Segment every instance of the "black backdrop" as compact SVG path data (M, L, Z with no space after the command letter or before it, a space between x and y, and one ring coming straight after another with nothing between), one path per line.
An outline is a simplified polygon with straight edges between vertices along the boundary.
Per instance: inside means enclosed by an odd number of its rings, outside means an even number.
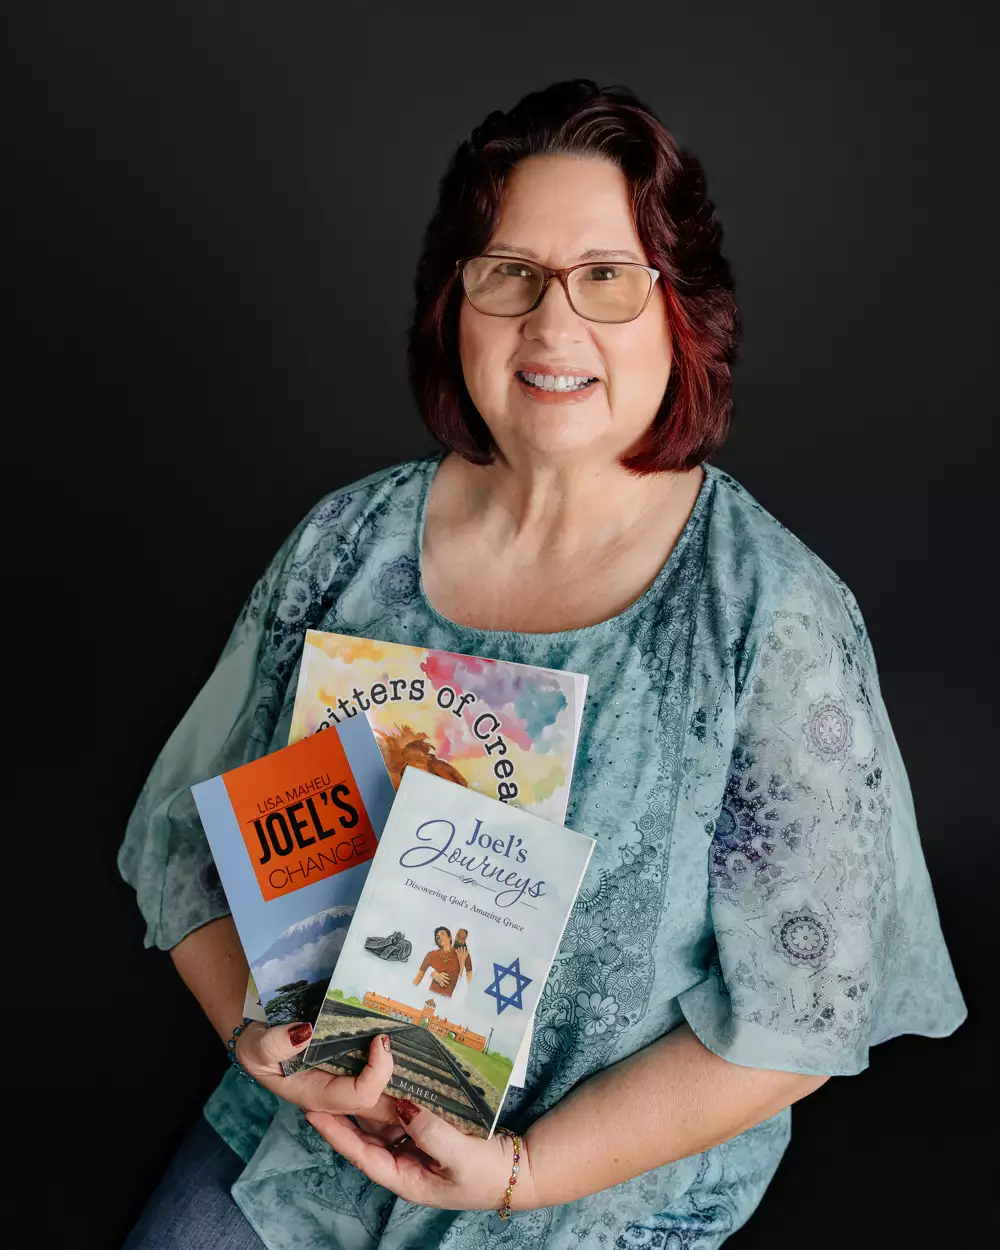
M252 581L299 517L327 490L430 447L406 390L403 353L417 245L449 153L484 114L553 79L582 75L631 85L703 159L726 229L745 326L734 435L718 461L821 555L857 593L874 640L885 698L907 763L944 926L972 1016L951 1040L902 1039L877 1048L865 1075L832 1081L796 1109L794 1143L758 1214L730 1243L737 1247L986 1245L999 1226L994 1184L984 1162L994 1137L985 1107L995 1065L985 1050L996 831L992 587L992 467L996 164L988 9L956 2L925 18L911 5L554 5L479 11L465 4L340 4L38 4L6 9L5 171L17 214L3 275L14 327L5 481L7 730L18 750L8 798L4 1026L9 1048L5 1133L35 1187L33 1241L59 1232L73 1247L114 1247L222 1068L221 1050L163 954L142 951L139 915L113 864L130 806L158 749L210 670Z

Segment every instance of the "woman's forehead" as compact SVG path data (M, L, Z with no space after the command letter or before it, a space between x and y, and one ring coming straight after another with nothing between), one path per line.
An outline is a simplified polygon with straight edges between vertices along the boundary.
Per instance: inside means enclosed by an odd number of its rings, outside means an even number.
M632 215L627 181L619 168L604 160L560 157L532 157L514 169L504 195L488 251L501 250L557 267L589 259L619 259L647 263Z

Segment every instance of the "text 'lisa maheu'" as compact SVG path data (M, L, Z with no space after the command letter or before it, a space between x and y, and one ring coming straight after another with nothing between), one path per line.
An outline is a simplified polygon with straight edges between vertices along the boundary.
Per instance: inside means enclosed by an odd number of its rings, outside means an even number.
M267 796L257 804L259 815L251 820L259 843L260 855L257 861L260 866L268 864L274 856L281 857L337 839L334 845L323 848L322 854L332 854L341 866L365 855L364 839L357 847L343 834L359 825L359 815L349 786L342 782L332 784L328 774L280 794Z

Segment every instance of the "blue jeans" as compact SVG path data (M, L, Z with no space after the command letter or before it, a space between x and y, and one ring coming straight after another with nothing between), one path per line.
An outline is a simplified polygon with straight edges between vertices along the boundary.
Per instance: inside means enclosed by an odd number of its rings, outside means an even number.
M244 1169L244 1163L202 1116L172 1160L161 1182L148 1201L136 1225L127 1238L123 1250L263 1250L263 1243L231 1197L230 1188Z

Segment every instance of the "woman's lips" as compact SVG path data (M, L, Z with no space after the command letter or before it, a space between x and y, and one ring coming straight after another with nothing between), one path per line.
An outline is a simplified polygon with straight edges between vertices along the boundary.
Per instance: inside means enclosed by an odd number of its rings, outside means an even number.
M532 386L524 381L518 374L514 373L513 378L521 392L534 402L545 404L565 404L582 402L589 398L597 389L599 385L598 380L583 389L563 391L551 391Z

